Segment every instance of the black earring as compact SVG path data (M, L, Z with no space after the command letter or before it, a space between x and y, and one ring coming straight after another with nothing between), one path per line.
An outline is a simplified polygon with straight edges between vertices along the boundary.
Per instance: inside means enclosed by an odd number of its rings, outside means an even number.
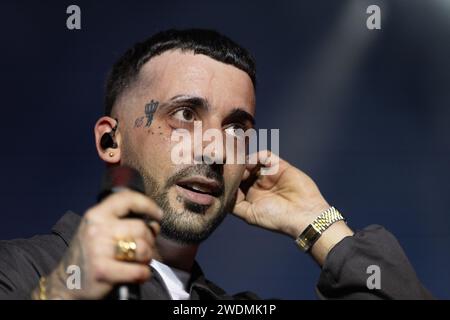
M100 142L100 146L105 150L109 148L116 148L118 147L116 142L114 140L115 133L117 129L118 124L118 120L116 118L116 126L113 128L111 132L106 133L105 132L101 138Z

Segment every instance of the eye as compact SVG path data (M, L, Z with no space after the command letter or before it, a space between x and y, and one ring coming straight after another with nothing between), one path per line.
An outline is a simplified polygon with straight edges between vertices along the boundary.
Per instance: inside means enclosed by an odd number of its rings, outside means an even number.
M225 133L235 137L238 138L242 139L244 136L245 132L245 128L243 125L239 124L233 124L224 129Z
M187 108L183 108L178 110L172 114L172 117L177 120L184 122L194 122L195 118L195 114L191 109Z

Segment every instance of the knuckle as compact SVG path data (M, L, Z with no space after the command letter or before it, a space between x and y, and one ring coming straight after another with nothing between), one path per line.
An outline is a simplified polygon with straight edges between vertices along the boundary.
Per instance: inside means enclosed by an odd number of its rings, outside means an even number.
M96 226L91 224L86 226L86 235L88 239L94 239L98 237L99 233L99 228Z
M95 218L97 214L97 211L94 206L93 208L88 209L85 214L84 218L85 222L86 220L90 220L95 219Z
M105 280L106 276L106 271L105 266L102 265L98 263L94 263L92 267L93 271L93 275L95 279L95 280L100 281Z

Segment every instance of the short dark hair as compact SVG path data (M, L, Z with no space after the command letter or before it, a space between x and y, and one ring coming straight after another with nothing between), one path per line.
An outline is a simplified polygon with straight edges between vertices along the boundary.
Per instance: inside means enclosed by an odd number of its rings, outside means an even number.
M192 29L180 30L170 29L156 34L144 41L136 44L131 48L125 52L113 66L108 76L106 84L105 105L105 115L111 115L112 110L117 100L136 79L142 66L153 57L161 54L166 51L174 49L179 49L182 51L191 51L195 54L204 54L218 61L235 66L248 74L256 89L256 68L254 59L248 51L227 37L213 30L199 29Z

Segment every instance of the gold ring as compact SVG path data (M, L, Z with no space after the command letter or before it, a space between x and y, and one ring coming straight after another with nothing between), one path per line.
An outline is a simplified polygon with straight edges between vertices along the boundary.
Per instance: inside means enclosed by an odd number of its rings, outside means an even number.
M135 261L136 257L136 251L137 245L135 241L131 239L129 240L121 239L119 240L118 240L116 244L115 257L117 260L126 261Z

